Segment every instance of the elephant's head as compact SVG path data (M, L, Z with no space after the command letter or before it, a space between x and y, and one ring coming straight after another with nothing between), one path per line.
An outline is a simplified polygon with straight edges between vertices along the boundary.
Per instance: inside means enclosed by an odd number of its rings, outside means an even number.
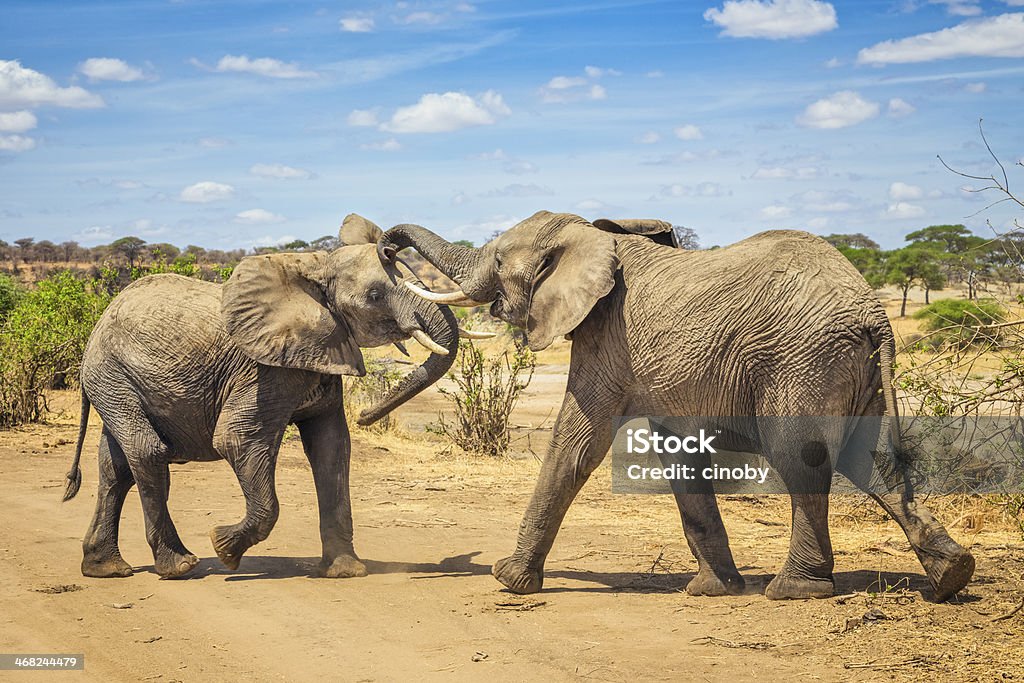
M336 375L364 375L365 371L360 347L371 347L413 338L431 351L431 355L378 404L363 412L358 423L370 424L440 379L453 363L460 333L455 319L448 307L425 301L401 284L413 274L399 271L395 249L376 247L382 230L367 220L354 214L347 216L339 234L344 246L330 252L286 253L255 256L243 259L223 287L221 314L229 335L247 356L262 364Z
M597 302L611 291L618 266L614 239L610 231L599 229L579 216L541 211L523 221L478 249L452 244L422 227L402 224L391 229L381 241L382 248L414 247L429 261L459 285L461 291L443 295L420 292L435 303L470 305L491 302L491 314L525 330L530 348L536 351L546 348L556 337L567 334L579 325Z

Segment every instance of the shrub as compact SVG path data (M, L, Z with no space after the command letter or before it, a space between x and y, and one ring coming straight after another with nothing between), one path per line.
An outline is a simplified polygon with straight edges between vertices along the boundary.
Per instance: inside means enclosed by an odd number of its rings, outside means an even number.
M19 301L23 292L19 283L15 278L5 274L0 274L0 325L5 320L7 316Z
M71 384L76 381L86 343L93 327L109 300L108 296L92 292L85 282L66 271L54 274L23 295L0 326L0 427L8 427L27 422L40 420L46 411L46 392L52 388Z
M511 414L522 392L530 384L536 364L535 355L525 346L517 345L513 351L488 358L471 341L461 342L457 368L447 375L455 384L455 389L438 388L439 392L452 404L454 415L453 422L446 421L443 413L439 413L437 423L427 427L428 431L441 435L451 443L464 451L492 456L501 456L507 453L511 438L509 426Z
M922 326L924 330L930 333L922 339L930 345L937 348L946 345L951 345L961 348L973 345L993 344L999 340L999 330L986 327L1002 320L1006 314L1005 310L996 300L984 299L975 301L951 299L942 299L934 302L913 314L915 319L924 321Z
M379 403L395 386L402 376L391 361L366 358L365 363L366 374L362 377L347 379L345 389L346 415L356 416L363 410ZM392 431L397 425L390 412L371 425L362 428L372 431L379 432Z

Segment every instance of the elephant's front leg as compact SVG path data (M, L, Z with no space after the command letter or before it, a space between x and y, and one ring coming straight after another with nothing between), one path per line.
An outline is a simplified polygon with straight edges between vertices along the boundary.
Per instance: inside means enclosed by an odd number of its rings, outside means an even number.
M522 594L540 591L543 581L543 566L568 508L593 471L605 457L614 436L612 420L622 409L624 401L612 391L606 391L595 381L573 381L582 379L570 373L569 385L531 501L520 525L516 550L513 555L496 562L492 570L493 575L511 591Z
M334 578L365 576L367 572L365 565L356 556L353 545L353 528L349 487L349 471L351 443L343 411L339 408L297 423L305 451L312 469L318 501L323 552L320 570L325 577Z

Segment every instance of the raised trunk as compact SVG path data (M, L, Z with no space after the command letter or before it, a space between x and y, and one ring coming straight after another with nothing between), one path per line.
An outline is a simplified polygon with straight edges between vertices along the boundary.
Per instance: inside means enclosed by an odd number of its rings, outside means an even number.
M448 355L431 354L424 363L411 372L377 404L362 412L357 421L359 425L365 426L371 424L412 398L445 375L454 362L459 346L458 322L448 307L429 305L427 309L420 308L419 311L425 323L425 332L436 342L448 350Z
M453 244L429 230L415 224L399 224L388 230L380 240L380 246L389 243L399 249L413 247L429 262L448 277L460 285L463 292L471 298L480 301L489 301L493 299L493 286L487 279L480 276L483 256L480 249Z

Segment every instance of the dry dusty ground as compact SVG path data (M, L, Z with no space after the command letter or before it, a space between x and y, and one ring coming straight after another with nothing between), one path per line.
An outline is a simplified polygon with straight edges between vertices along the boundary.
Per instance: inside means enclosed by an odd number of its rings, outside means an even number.
M137 494L129 495L122 525L122 551L137 573L128 579L90 580L79 575L80 539L93 509L98 417L91 422L82 493L63 506L58 500L75 438L74 395L63 395L55 403L69 411L49 424L0 434L0 652L86 653L86 672L0 674L5 679L111 681L326 680L637 680L1019 680L1024 678L1024 610L1002 620L1024 596L1024 548L1019 535L986 520L994 515L965 514L946 505L943 516L978 556L978 574L966 594L948 605L928 603L922 571L900 532L861 500L836 501L833 523L838 593L891 589L887 595L800 602L768 602L761 593L787 551L788 503L777 497L735 497L721 501L736 559L749 584L746 596L698 599L680 592L695 571L670 497L612 495L607 465L600 468L570 512L548 565L544 592L523 598L505 593L489 574L490 564L509 552L538 467L535 458L494 461L439 455L437 444L372 435L356 436L352 468L357 547L371 571L364 579L333 580L313 578L319 543L311 476L296 439L285 445L278 472L282 512L276 531L231 573L217 563L206 535L211 526L237 521L244 501L228 467L222 462L173 467L171 509L186 545L203 559L192 579L160 582L152 571ZM537 384L559 394L555 373ZM539 415L546 403L536 396L526 404Z

